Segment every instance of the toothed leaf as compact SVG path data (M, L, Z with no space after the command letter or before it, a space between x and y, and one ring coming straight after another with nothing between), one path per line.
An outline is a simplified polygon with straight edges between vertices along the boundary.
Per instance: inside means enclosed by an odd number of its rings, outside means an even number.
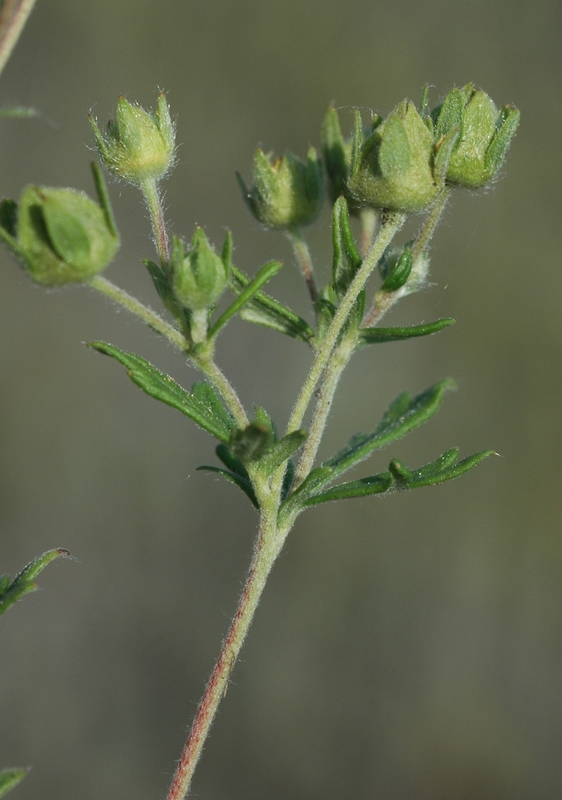
M219 396L211 385L203 382L194 384L192 394L184 389L169 376L161 372L140 356L122 351L112 345L101 342L93 342L88 345L97 351L114 358L126 368L128 375L135 384L150 396L180 411L205 430L223 442L228 443L235 423L223 406Z

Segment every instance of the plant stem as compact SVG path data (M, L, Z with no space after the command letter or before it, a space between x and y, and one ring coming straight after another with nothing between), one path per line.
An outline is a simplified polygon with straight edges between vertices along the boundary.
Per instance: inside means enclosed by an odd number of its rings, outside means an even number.
M288 433L300 428L305 414L316 386L327 364L342 329L354 303L387 246L404 223L406 215L398 212L388 214L382 224L378 234L349 287L318 350L310 372L302 388L290 418L287 429Z
M315 279L312 260L308 246L303 236L301 228L294 227L287 230L287 235L292 245L296 260L306 284L313 305L315 305L318 299L318 291Z
M155 179L148 179L142 183L140 187L148 206L153 231L154 241L160 261L160 265L164 271L168 271L170 259L169 245L161 199Z
M4 6L0 20L0 74L1 74L20 36L30 14L35 4L36 0L7 0Z
M440 220L450 195L450 189L444 189L430 210L414 242L412 249L412 259L414 264L422 253L426 250ZM377 292L375 299L369 311L365 313L361 327L374 327L394 304L404 295L403 291L393 292Z
M304 445L297 469L292 484L292 489L296 489L308 475L312 467L324 432L334 396L342 374L353 353L357 339L356 330L348 336L334 349L325 369L317 403L309 428L309 434Z
M262 509L259 532L253 559L238 607L223 644L217 661L198 708L187 740L170 787L167 800L184 800L188 793L193 774L220 702L226 692L230 675L241 649L266 583L267 577L282 546L284 539L277 534L277 503L272 503Z
M85 284L106 296L142 320L147 326L167 339L171 344L187 356L192 366L199 368L218 390L237 423L241 427L247 426L249 421L241 402L232 386L226 377L210 357L201 357L189 351L190 344L176 328L166 322L157 314L138 300L102 276L97 275L87 280Z
M219 391L229 410L235 419L238 426L244 428L249 424L249 420L241 401L232 385L224 374L213 360L209 358L201 358L196 355L191 355L193 362L208 378Z
M433 205L423 224L421 229L417 236L412 249L412 258L414 262L426 249L441 218L450 195L450 189L444 188Z
M119 287L99 274L88 279L85 284L108 297L139 318L153 330L165 337L176 348L185 353L189 345L183 335L174 327L166 322L156 313Z

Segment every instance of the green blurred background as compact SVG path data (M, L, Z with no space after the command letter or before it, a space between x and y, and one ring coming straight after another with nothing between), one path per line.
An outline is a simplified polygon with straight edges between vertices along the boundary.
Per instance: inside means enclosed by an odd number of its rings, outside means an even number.
M522 124L500 179L488 192L456 196L433 242L432 289L407 300L393 312L392 322L410 324L453 315L458 325L435 338L363 350L352 363L334 409L324 455L343 443L352 430L372 428L387 402L405 387L414 392L449 374L460 384L436 419L367 466L376 472L394 455L415 466L458 444L464 454L492 446L500 455L458 482L401 496L326 505L301 517L274 572L196 776L194 795L209 800L341 800L547 799L562 797L562 541L560 480L562 148L562 4L556 0L416 0L236 0L120 0L93 3L41 0L1 81L2 103L34 106L40 119L3 121L0 131L1 193L16 197L27 182L91 189L89 109L105 124L120 93L149 107L163 87L177 116L180 162L167 184L166 202L175 231L189 237L196 222L219 244L227 227L234 231L236 263L250 272L274 256L287 262L271 291L304 312L303 292L284 238L260 230L241 202L233 171L249 176L254 146L301 153L319 141L319 126L327 104L386 113L406 95L418 100L423 83L433 84L433 102L452 86L475 81L500 104L512 102L522 109ZM42 589L3 617L0 633L0 765L34 765L13 799L47 800L163 798L190 720L237 600L256 529L256 515L237 489L194 469L214 460L211 440L181 415L139 393L117 365L84 348L83 342L100 338L139 352L189 386L182 359L134 320L82 288L48 292L34 286L3 251L0 285L0 567L11 574L46 548L66 546L78 561L55 563L41 578ZM305 346L252 326L234 323L217 356L248 403L262 403L283 426L311 358ZM112 184L111 191L124 246L107 275L156 307L157 300L139 259L153 256L146 214L133 188ZM309 234L320 268L330 265L329 212Z

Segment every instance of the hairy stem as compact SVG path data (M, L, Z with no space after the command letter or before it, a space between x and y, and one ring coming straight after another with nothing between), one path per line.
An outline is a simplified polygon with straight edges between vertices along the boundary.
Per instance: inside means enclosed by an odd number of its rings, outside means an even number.
M309 473L312 467L324 432L334 396L342 374L352 355L355 347L357 336L355 330L351 335L346 337L334 350L325 369L315 410L309 428L309 434L302 451L301 457L294 476L292 488L296 489Z
M306 284L313 305L318 301L318 291L315 279L312 260L308 246L299 227L293 227L286 232L292 245L296 260Z
M168 271L170 259L169 244L161 199L155 179L148 179L142 183L141 190L146 200L150 215L153 232L154 241L162 269Z
M85 281L87 285L106 296L142 320L150 328L164 337L179 350L185 353L189 345L183 335L174 327L165 321L156 313L122 289L100 275L96 275Z
M271 508L262 509L259 533L253 559L237 610L221 648L219 656L198 708L187 740L171 784L167 800L183 800L187 796L192 778L219 704L226 692L231 672L238 657L263 591L268 575L284 541L278 534L276 523L277 517L277 504L273 503Z
M412 247L412 259L414 263L427 248L431 239L440 220L450 195L450 190L444 189L439 196L425 219ZM377 292L375 299L369 311L365 313L361 327L374 327L403 294L399 292Z
M412 249L412 257L414 261L426 250L438 224L441 218L450 195L450 189L444 188L431 208L420 231L417 236Z
M189 352L190 344L177 329L165 321L157 314L138 300L102 276L97 275L85 281L86 285L105 295L125 309L139 318L150 328L164 337L181 352L188 356L190 364L200 370L211 382L220 393L239 426L244 427L248 425L248 418L240 400L230 382L210 357L201 357L194 353Z
M326 366L353 305L383 253L405 221L405 214L396 212L388 214L381 227L377 236L348 289L317 352L316 357L309 374L302 388L290 418L288 425L287 432L291 432L300 428L305 414L317 384Z
M204 358L200 358L196 355L192 355L192 359L195 365L199 368L218 390L239 427L244 428L249 424L249 420L241 401L232 385L224 374L212 359Z
M4 5L0 17L0 74L1 74L21 34L29 16L35 4L36 0L7 0Z

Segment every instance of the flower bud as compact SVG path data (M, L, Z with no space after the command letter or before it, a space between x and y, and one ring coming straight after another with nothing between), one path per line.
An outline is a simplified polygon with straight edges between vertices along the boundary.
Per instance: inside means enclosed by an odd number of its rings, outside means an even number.
M191 245L186 252L183 241L174 236L172 256L171 260L172 280L174 296L181 305L193 311L206 309L216 304L222 295L228 284L229 278L229 266L215 253L202 229L196 228Z
M245 200L251 212L258 221L271 228L288 228L305 225L314 221L320 212L323 201L323 180L322 167L314 148L309 149L306 163L296 157L289 152L282 158L274 159L258 148L254 156L253 171L254 182L251 189L247 188L241 176L237 173L237 178Z
M47 286L52 286L84 281L105 269L114 257L119 245L119 240L109 208L97 204L84 193L69 189L29 186L24 189L18 207L11 201L4 201L0 215L0 236L22 262L34 281Z
M469 188L479 188L491 181L502 166L505 156L519 124L520 113L514 106L506 105L499 112L491 98L481 90L476 90L471 83L460 89L456 88L448 93L442 104L433 110L431 116L434 124L436 142L454 127L459 128L459 136L453 147L446 172L446 179L448 183Z
M373 122L373 131L364 142L361 134L360 117L356 130L348 188L358 203L394 211L423 212L433 203L443 186L434 168L434 143L432 134L412 102L403 100L384 122L377 116Z
M106 169L115 176L135 185L139 185L148 180L160 180L173 167L175 148L175 132L165 95L160 93L155 113L130 103L122 95L118 100L115 120L110 120L105 135L101 132L94 119L90 116L90 122L97 147Z

